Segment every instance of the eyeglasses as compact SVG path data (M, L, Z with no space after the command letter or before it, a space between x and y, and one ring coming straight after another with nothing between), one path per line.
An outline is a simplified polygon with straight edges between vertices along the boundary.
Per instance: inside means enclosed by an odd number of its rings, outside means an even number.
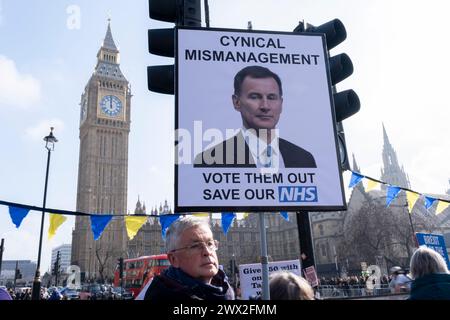
M199 253L203 251L204 248L208 249L208 251L216 251L218 248L219 242L216 240L209 240L211 241L203 242L196 242L192 244L191 245L176 249L171 250L170 252L174 252L182 250L187 250L194 251Z

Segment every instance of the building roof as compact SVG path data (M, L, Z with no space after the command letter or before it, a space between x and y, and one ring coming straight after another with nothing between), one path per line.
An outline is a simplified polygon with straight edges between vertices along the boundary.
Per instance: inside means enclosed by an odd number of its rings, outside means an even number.
M118 51L118 49L113 39L110 24L110 20L109 18L107 30L105 37L103 41L102 47L115 51Z

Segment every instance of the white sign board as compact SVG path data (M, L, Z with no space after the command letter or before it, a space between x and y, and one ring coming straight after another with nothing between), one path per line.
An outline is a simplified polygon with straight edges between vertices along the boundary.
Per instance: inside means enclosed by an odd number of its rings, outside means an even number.
M338 154L333 105L324 36L309 34L220 29L199 29L177 28L176 85L175 212L274 211L318 210L345 210L345 203Z
M256 296L261 294L262 282L262 268L261 264L244 264L239 266L239 272L241 292L242 299L247 300L252 296ZM301 276L301 268L300 261L298 260L283 261L273 262L269 262L269 275L274 272L283 271L288 271L300 276Z

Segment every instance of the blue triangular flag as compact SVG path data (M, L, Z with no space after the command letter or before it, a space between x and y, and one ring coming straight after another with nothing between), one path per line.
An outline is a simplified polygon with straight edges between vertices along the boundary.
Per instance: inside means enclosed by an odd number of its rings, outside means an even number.
M353 172L352 173L351 180L349 184L349 188L351 188L353 187L361 181L361 180L365 177L357 173Z
M433 205L434 201L436 201L436 199L434 198L425 196L424 199L425 197L425 208L428 209Z
M104 230L112 218L114 216L110 215L91 215L90 217L91 223L91 227L93 234L94 240L98 240Z
M396 198L399 193L401 189L400 187L392 186L389 185L387 191L386 204L388 208L390 204L395 198Z
M162 238L165 239L166 232L169 226L181 216L178 214L168 214L170 215L165 215L159 216L161 227Z
M233 220L236 216L234 212L222 212L222 228L225 234L227 234L228 231L233 221Z
M285 211L281 212L280 211L281 216L287 221L289 221L289 219L288 212L283 212Z
M10 206L9 207L9 211L12 221L16 226L16 228L20 228L19 227L24 218L26 217L30 210L28 209L18 207Z

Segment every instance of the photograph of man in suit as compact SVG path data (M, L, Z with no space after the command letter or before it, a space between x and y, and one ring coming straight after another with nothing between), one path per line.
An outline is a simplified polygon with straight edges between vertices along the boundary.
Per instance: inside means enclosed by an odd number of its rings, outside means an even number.
M242 127L236 135L206 150L195 157L194 167L208 167L269 168L316 168L316 163L312 154L304 149L278 136L279 131L276 127L282 111L283 97L282 84L279 76L267 68L259 66L248 66L239 71L234 78L234 93L232 97L233 106L236 111L240 112L242 120Z

